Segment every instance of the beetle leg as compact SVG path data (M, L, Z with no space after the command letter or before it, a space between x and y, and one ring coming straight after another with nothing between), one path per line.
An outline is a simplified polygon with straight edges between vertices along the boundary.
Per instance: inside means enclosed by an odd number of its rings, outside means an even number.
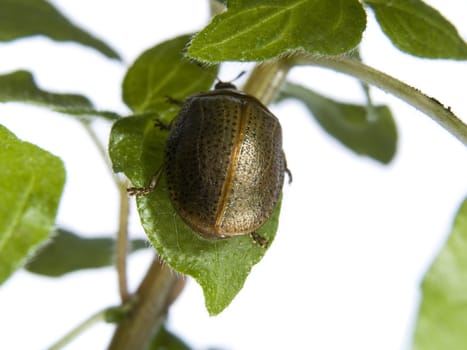
M268 244L268 243L267 239L263 237L256 232L251 232L250 235L254 242L258 244L261 248L267 248Z
M154 126L160 129L161 130L169 131L171 127L169 122L169 124L165 124L165 123L159 120L156 120L154 124Z
M167 102L171 104L178 105L176 106L182 107L184 103L185 102L176 99L170 96L165 96Z
M144 187L131 187L127 189L128 194L131 195L135 195L139 196L141 195L145 195L151 192L156 188L162 173L163 167L162 165L157 172L152 178L148 186Z
M289 179L288 183L291 184L293 180L292 174L290 170L287 166L287 162L286 159L285 154L283 151L284 167L285 171L287 174Z

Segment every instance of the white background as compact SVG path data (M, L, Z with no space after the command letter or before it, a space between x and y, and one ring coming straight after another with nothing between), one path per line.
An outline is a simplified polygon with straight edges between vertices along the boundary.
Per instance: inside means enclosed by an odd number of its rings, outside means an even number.
M280 227L276 240L260 264L254 268L243 289L227 310L217 317L208 317L200 287L190 279L184 292L171 309L169 327L197 349L215 346L224 349L250 349L391 350L408 348L420 297L418 286L424 273L446 237L455 211L467 193L467 150L463 145L425 115L375 88L373 94L375 101L390 104L397 121L400 137L397 156L390 166L382 166L371 160L356 156L322 131L299 103L287 102L272 108L282 122L285 151L295 182L285 185ZM207 1L112 1L54 0L55 4L76 23L101 37L124 56L124 64L109 60L92 50L71 44L60 44L41 38L0 45L0 74L21 68L33 71L39 85L48 90L81 93L91 97L99 108L128 113L120 98L120 84L126 69L142 51L165 39L200 29L208 19ZM58 218L59 225L75 230L87 236L111 234L116 230L118 197L110 176L85 132L74 119L39 108L9 102L0 106L0 121L22 139L35 143L61 157L66 162L67 182ZM111 267L97 270L73 273L59 280L42 277L19 271L0 288L0 349L44 349L82 320L102 307L118 303L116 274ZM367 63L416 87L441 101L466 121L467 115L466 90L467 64L453 61L416 59L397 51L384 36L370 15L362 46L362 55ZM344 101L362 102L364 96L355 80L323 69L302 68L293 70L290 78ZM467 38L465 19L467 3L459 0L427 0L457 26L462 36ZM113 325L99 325L82 336L66 349L105 349L112 332ZM134 255L130 260L130 280L132 288L136 287L153 255L148 250ZM228 80L250 65L231 65L221 73L221 79ZM131 231L134 237L144 237L133 209ZM108 131L105 123L97 123L105 143Z

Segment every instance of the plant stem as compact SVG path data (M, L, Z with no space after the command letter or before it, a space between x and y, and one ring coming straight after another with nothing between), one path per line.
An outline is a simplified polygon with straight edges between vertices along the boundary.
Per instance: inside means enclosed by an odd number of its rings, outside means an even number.
M114 174L105 149L91 125L90 121L82 121L82 124L85 129L98 150L102 158L106 164L109 171L119 192L119 200L120 204L119 209L119 217L117 237L116 254L115 262L118 278L118 283L120 296L123 304L130 299L127 283L126 262L128 251L128 230L129 202L127 190L129 185L127 180L122 180Z
M279 59L279 60L263 63L256 65L249 77L249 78L242 90L252 95L259 99L263 104L267 105L274 101L279 90L285 80L289 70L290 70L291 66L289 61L284 59Z
M119 177L115 175L112 169L112 166L108 157L106 148L104 147L99 138L92 127L90 122L84 120L80 122L88 133L91 139L95 145L98 151L106 165L109 172L113 179L115 184L119 190L123 185L128 187L128 181L124 180L122 181Z
M289 57L290 64L295 65L314 65L328 68L348 74L377 87L400 98L426 114L448 131L465 145L467 145L467 125L462 122L449 108L444 106L434 98L427 96L419 90L404 83L388 75L351 58L343 56L300 55Z
M114 177L115 175L113 174L111 165L108 158L106 149L105 148L99 139L98 135L96 133L92 127L90 121L85 120L81 120L81 123L89 135L91 139L96 147L100 155L106 164L108 169L109 169L110 174Z
M106 313L107 309L105 309L98 312L87 319L73 329L57 342L47 349L50 350L58 350L63 348L82 333L89 328L98 322L103 321Z
M130 313L128 318L121 322L115 332L108 350L141 350L146 349L164 321L168 308L183 287L183 281L179 275L173 271L156 257L139 287L136 293L134 306Z
M123 304L129 300L130 296L128 289L126 263L128 252L128 229L129 207L129 200L127 190L129 184L125 181L118 186L120 203L119 214L119 218L117 238L115 263L118 277L118 283L120 295Z

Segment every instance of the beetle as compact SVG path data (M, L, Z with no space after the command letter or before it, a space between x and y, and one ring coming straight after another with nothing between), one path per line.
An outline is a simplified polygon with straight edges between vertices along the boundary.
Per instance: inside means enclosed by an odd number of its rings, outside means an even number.
M184 222L203 237L212 240L247 234L251 234L254 240L262 246L267 244L266 240L256 233L271 215L281 194L285 172L291 178L282 147L282 133L279 121L258 99L237 89L232 83L218 82L213 90L189 96L181 106L181 110L169 128L169 133L165 148L164 164L170 200L174 208ZM147 193L156 187L162 168L146 189L130 188L129 192L133 194Z

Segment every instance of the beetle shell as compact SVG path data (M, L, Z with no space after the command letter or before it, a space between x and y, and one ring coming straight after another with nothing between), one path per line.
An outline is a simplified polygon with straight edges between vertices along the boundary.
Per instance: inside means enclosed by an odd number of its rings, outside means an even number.
M180 216L188 225L207 239L214 239L252 233L264 224L271 214L279 198L283 184L286 165L282 145L282 136L281 127L276 117L258 100L252 96L238 90L232 85L219 83L215 90L188 97L172 127L167 141L165 154L167 183L172 204Z

